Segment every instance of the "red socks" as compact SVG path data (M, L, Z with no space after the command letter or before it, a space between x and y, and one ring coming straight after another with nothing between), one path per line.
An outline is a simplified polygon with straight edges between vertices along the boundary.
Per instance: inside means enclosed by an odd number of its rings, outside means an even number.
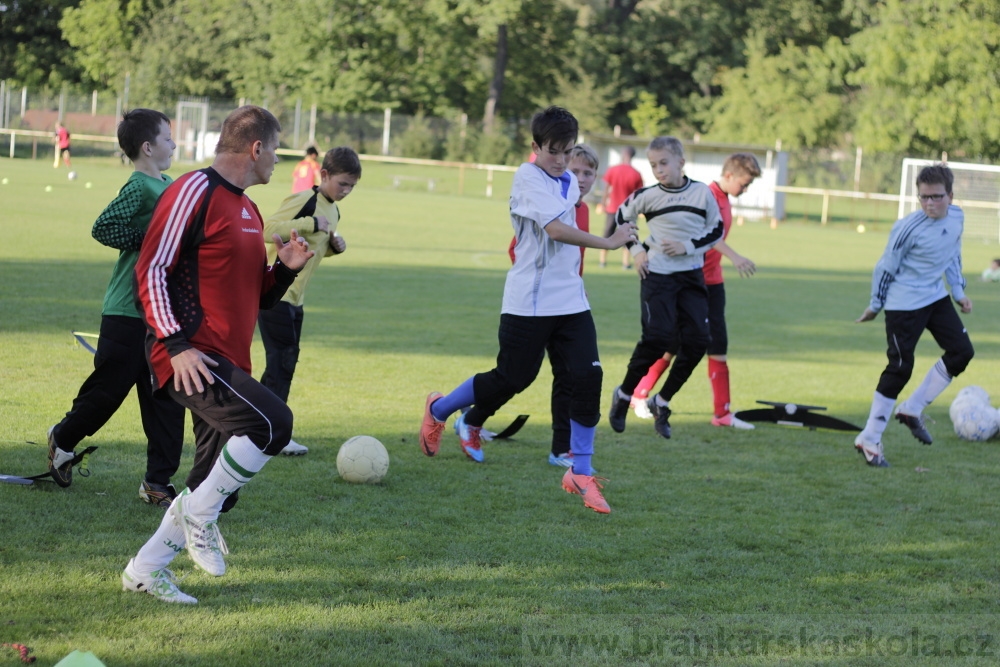
M730 386L728 365L726 361L720 361L710 358L708 360L708 375L712 386L714 401L714 412L716 417L724 417L730 410Z
M643 399L647 398L650 392L658 381L666 371L670 364L670 360L662 358L652 364L648 372L639 383L633 393L633 398Z

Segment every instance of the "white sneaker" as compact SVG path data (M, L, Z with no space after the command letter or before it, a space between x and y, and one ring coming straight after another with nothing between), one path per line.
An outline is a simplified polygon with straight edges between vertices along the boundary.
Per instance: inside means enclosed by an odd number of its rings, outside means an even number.
M172 571L166 568L155 571L147 575L140 575L134 568L134 559L131 559L122 574L122 585L124 591L145 592L164 602L188 604L197 604L197 599L182 592L176 585L177 581Z
M187 550L195 564L213 576L221 576L225 574L226 567L223 555L229 553L216 521L201 522L186 512L185 502L189 495L189 490L185 489L177 497L171 505L168 511L173 514L175 523L184 529Z
M860 434L853 444L859 453L863 454L867 465L874 467L890 467L884 456L882 443L880 442L873 444L864 440Z
M642 419L653 419L654 417L647 404L647 400L633 397L632 406L634 412L636 416Z
M756 429L754 425L736 417L734 413L730 412L722 417L713 417L711 421L712 425L717 426L724 426L731 427L742 430L751 430Z
M297 456L304 455L308 452L308 448L299 444L293 440L290 440L288 444L280 451L280 454L286 456Z

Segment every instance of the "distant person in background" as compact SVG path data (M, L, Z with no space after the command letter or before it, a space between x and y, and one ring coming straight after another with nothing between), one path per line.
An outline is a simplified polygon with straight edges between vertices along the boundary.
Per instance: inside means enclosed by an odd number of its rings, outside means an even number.
M608 168L602 179L606 185L603 203L606 219L604 234L605 238L609 238L616 228L616 214L620 205L636 190L642 187L643 183L641 174L631 166L631 162L635 155L635 150L629 146L622 148L622 163ZM629 249L622 249L622 267L626 270L631 269L631 261ZM599 263L602 268L606 266L607 250L601 250L599 254Z
M304 159L299 162L294 169L293 174L292 194L309 190L321 184L321 165L318 160L318 152L315 147L311 146L306 149Z
M990 266L983 270L981 277L982 280L988 282L1000 282L1000 258L991 260Z
M58 168L61 157L63 163L69 168L71 168L70 133L61 123L57 122L55 126L55 132L56 146L55 157L53 167Z

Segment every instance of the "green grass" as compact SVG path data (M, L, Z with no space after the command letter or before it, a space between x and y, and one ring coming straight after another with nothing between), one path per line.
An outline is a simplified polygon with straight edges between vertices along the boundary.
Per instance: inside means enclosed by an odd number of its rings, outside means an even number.
M560 470L545 464L549 444L548 369L494 419L497 426L521 412L533 415L515 442L487 445L487 463L473 466L459 451L449 427L437 459L420 455L415 438L426 392L449 390L473 373L492 368L509 230L504 189L491 200L392 188L389 169L367 166L360 187L341 205L347 254L324 261L309 288L301 358L290 398L297 440L312 448L305 458L272 460L221 524L232 553L225 578L211 579L181 554L173 566L199 605L181 609L120 590L120 570L156 527L162 511L141 503L135 494L144 469L144 441L133 396L93 439L92 476L69 487L0 485L0 641L31 645L40 665L53 665L75 648L94 652L106 665L391 664L660 664L805 665L956 664L957 659L857 654L673 657L642 642L690 627L758 632L871 627L880 635L973 632L1000 638L997 518L1000 481L997 444L963 442L952 434L946 408L960 387L973 383L999 393L1000 291L975 279L996 248L968 243L965 259L975 311L966 319L978 356L929 411L935 446L920 447L900 425L890 425L885 441L890 470L869 470L852 450L853 434L761 425L751 433L708 426L712 398L703 365L673 402L675 438L665 442L633 415L624 434L598 427L595 458L613 514L598 516L559 488ZM0 159L3 244L0 248L0 473L34 474L45 470L45 430L61 418L91 367L91 356L73 343L70 330L97 331L104 288L116 253L89 239L90 224L129 174L110 160L78 161L76 183L43 161ZM868 300L871 270L885 243L887 228L861 235L840 226L748 224L734 229L731 244L761 267L757 277L741 281L726 267L733 398L739 409L763 399L826 405L833 416L862 424L885 356L883 323L854 324ZM621 377L639 332L636 278L620 269L599 269L592 250L585 269L605 371L604 403ZM361 432L380 438L391 454L390 473L381 486L353 486L335 476L339 443ZM633 654L547 653L539 644L550 632L627 635L639 649ZM292 161L280 164L273 183L249 191L266 215L286 195ZM939 356L929 336L918 348L916 382ZM189 434L179 481L190 467L193 449ZM16 664L16 654L0 648L0 665ZM995 664L996 657L972 657L958 664ZM252 350L257 373L264 364L259 341Z

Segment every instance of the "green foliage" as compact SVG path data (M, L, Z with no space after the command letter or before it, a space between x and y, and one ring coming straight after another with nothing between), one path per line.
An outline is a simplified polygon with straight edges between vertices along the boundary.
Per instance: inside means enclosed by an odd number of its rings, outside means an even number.
M0 79L17 86L60 88L63 84L75 82L79 76L79 71L59 26L59 20L64 10L70 11L78 0L47 0L13 1L9 0L0 4Z
M884 4L877 23L863 30L854 38L852 46L862 64L850 80L861 89L856 130L858 141L876 151L904 151L919 154L932 154L945 150L954 156L1000 156L1000 84L1000 5L991 1L950 0L943 2L928 0L909 2L892 0Z
M647 91L641 91L638 95L638 102L635 109L629 112L628 116L632 127L639 137L653 137L665 133L667 126L666 122L669 118L669 113L665 106L658 104L654 94Z
M768 56L759 48L752 49L746 67L733 69L720 77L726 93L716 100L704 118L709 123L708 137L715 141L721 141L769 145L780 139L784 149L806 148L837 145L845 131L850 127L848 98L845 94L844 76L847 59L840 41L832 39L822 48L814 46L803 48L787 43L778 55Z
M520 161L513 139L500 129L496 128L491 131L484 131L479 133L474 154L476 162L487 164L503 164L516 163Z
M431 127L430 123L421 112L412 118L401 136L402 155L406 157L432 159L439 159L441 155L441 147Z
M470 124L467 119L459 115L451 120L446 138L444 159L448 161L467 162L474 161L474 148L479 142L478 131L474 124Z

